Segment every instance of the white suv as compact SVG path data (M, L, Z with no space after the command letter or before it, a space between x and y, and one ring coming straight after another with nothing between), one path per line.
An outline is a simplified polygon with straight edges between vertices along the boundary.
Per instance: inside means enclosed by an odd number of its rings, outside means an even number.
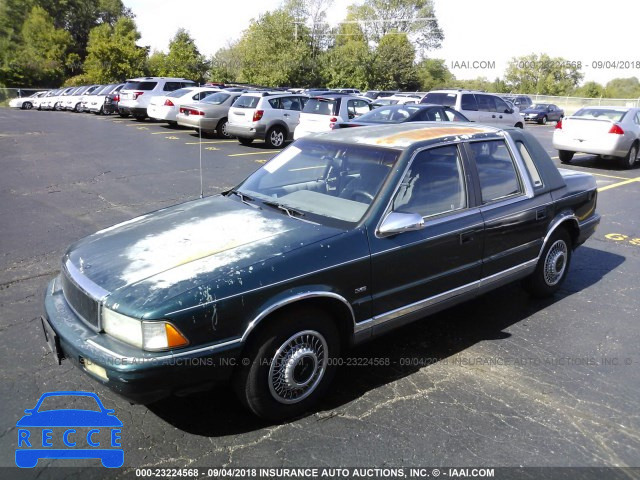
M486 124L495 124L503 126L514 126L520 128L524 128L524 121L520 115L508 106L506 102L497 95L483 92L467 90L452 90L436 90L429 92L422 98L421 103L427 103L451 107L464 115L471 121Z
M294 132L294 140L313 133L332 130L337 124L351 120L369 112L373 108L371 99L364 97L359 97L347 94L333 93L323 94L323 95L310 98L306 104L300 117L300 121Z
M121 117L127 117L132 114L137 120L143 120L148 116L147 109L152 96L166 95L168 93L184 87L195 87L198 85L193 81L181 78L155 77L142 77L128 80L120 92L120 98L118 108Z
M236 136L241 144L248 145L255 139L264 139L268 146L272 148L279 148L287 141L293 139L293 133L299 120L300 114L308 98L303 95L278 92L252 92L241 95L233 104L228 113L227 134Z

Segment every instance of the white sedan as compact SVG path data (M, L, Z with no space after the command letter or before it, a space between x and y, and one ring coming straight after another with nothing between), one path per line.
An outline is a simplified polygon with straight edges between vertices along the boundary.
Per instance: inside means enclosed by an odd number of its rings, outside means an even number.
M150 118L167 122L171 124L177 124L177 115L182 105L199 101L214 93L220 92L220 88L210 87L189 87L176 90L166 95L152 97L147 108L147 114Z
M553 147L559 150L559 158L562 163L569 163L576 152L599 155L606 159L617 159L623 168L632 168L638 161L638 153L640 149L640 108L624 107L598 107L583 107L572 115L564 118L556 124L553 137Z
M27 97L21 97L10 100L9 106L13 108L18 108L26 110L32 109L34 105L40 97L44 96L48 91L39 91Z

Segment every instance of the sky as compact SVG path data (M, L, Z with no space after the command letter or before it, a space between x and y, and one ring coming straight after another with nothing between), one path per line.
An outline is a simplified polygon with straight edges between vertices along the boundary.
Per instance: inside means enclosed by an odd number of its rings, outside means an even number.
M502 76L510 58L534 53L544 53L573 62L581 62L585 81L596 81L603 84L614 78L635 76L640 78L640 42L637 35L640 1L634 0L613 3L576 0L434 0L436 16L445 36L442 48L429 52L428 57L445 59L447 65L457 78L468 79L484 76L491 80ZM240 38L251 19L280 5L282 0L250 0L231 2L213 2L209 0L192 0L178 4L167 0L122 0L133 11L141 36L139 45L149 45L153 49L167 51L169 41L180 27L188 30L201 52L209 56L232 40ZM344 18L348 5L359 2L352 0L335 0L328 17L329 23L335 24Z

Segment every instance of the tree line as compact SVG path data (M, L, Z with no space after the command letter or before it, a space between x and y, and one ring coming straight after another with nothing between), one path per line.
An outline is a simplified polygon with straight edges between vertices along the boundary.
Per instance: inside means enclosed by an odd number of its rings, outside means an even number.
M518 92L565 96L628 98L640 97L640 85L637 78L616 78L605 85L589 82L579 86L584 77L579 66L560 58L552 58L545 54L531 54L511 59L503 77L492 80L482 77L471 80L456 79L443 59L434 58L431 53L440 47L445 35L438 23L432 0L369 0L350 6L344 19L334 28L327 23L327 12L334 0L284 0L280 7L254 19L240 37L219 50L209 58L202 54L187 30L179 29L172 38L167 53L136 45L140 38L133 13L119 0L0 0L0 86L40 87L115 82L142 75L184 77L200 82L246 83L270 87L343 87L416 91L426 91L437 88L469 88L503 93Z

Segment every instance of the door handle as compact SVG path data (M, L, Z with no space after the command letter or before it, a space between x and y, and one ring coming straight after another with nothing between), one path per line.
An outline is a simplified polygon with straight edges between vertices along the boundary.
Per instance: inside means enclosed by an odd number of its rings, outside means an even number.
M471 242L476 239L475 238L475 234L474 230L469 232L465 232L460 234L459 239L461 245Z
M494 115L492 115L492 118L496 118L496 116Z
M284 115L285 117L289 117L291 115L286 113Z
M546 218L546 211L545 209L541 209L536 211L536 220L542 220Z

